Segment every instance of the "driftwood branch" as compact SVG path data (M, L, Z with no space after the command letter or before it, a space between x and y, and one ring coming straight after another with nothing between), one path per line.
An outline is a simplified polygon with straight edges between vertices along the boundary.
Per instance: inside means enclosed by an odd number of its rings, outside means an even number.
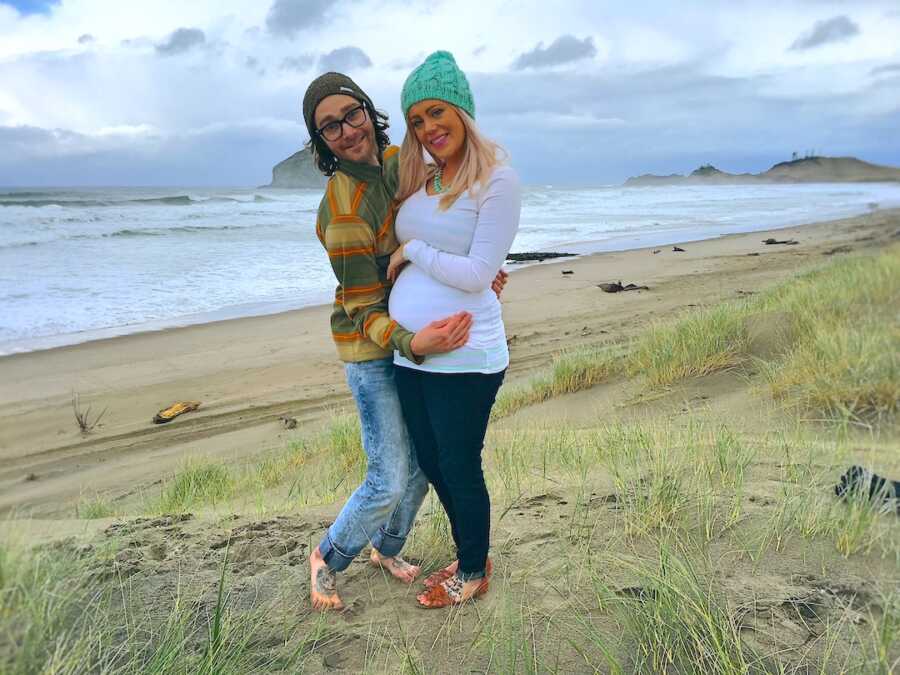
M86 434L91 432L98 424L109 408L104 408L97 416L91 419L91 406L89 405L86 410L82 410L79 399L79 394L73 391L72 398L72 405L73 413L81 433Z

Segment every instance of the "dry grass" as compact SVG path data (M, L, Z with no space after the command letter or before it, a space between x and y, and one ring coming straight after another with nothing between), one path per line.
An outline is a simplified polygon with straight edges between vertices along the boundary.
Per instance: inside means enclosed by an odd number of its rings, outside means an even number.
M552 397L583 390L624 374L642 378L649 387L664 387L685 379L749 365L761 365L766 372L772 395L807 415L824 416L828 419L879 422L895 418L900 408L900 244L879 255L837 260L799 276L755 297L696 311L682 319L654 324L629 347L619 345L584 349L560 355L547 372L518 387L502 390L493 414L497 419ZM748 327L754 317L774 314L788 317L794 337L781 356L760 364L751 354Z

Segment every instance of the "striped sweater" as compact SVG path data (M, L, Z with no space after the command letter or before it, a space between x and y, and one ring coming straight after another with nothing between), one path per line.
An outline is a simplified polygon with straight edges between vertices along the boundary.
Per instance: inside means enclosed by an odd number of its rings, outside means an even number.
M393 321L388 314L388 296L390 285L385 276L391 253L399 246L394 231L396 208L394 197L398 182L398 148L392 145L383 152L383 167L353 162L341 161L336 172L329 180L319 208L316 227L317 236L327 252L338 283L331 318L331 329L340 359L349 363L390 357L395 349L416 362L422 361L412 353L411 342L414 334Z

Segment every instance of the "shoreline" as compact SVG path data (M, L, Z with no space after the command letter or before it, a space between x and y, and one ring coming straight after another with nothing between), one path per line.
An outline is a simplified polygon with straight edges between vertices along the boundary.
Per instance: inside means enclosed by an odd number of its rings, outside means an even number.
M137 499L190 458L240 462L285 445L320 426L351 401L329 332L329 304L269 315L241 318L153 332L146 332L0 358L0 512L43 517L72 511L80 499L102 492L117 500ZM683 253L659 246L557 259L523 267L514 275L503 296L503 312L511 355L508 383L530 377L563 349L624 342L644 333L648 324L761 290L835 255L870 252L900 240L900 208L846 219L682 242ZM72 393L96 413L106 409L102 422L89 435L80 434L73 418ZM201 400L201 408L163 426L149 422L156 412L178 400ZM596 287L612 280L649 286L649 290L609 294ZM761 243L770 232L779 239L797 239L799 245L771 246ZM297 429L285 430L278 418L284 414L298 419Z
M205 312L120 326L105 327L70 333L8 341L0 344L0 362L9 357L45 352L141 335L165 333L207 325L215 325L235 321L258 319L320 308L331 308L331 301L296 306L292 301L283 300L228 306ZM690 244L702 241L712 241L754 233L774 232L790 228L827 223L879 213L888 213L896 209L876 209L857 214L808 223L795 223L760 229L749 229L697 237L698 232L681 228L669 230L659 230L643 235L635 232L623 233L613 232L607 239L566 242L551 247L555 251L572 251L574 256L540 261L516 262L506 261L505 268L511 273L520 271L532 266L554 263L612 253L622 253L678 244Z

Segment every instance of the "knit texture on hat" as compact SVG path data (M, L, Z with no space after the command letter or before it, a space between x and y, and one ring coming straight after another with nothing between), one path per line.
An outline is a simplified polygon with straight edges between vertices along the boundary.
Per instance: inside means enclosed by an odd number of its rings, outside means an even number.
M405 118L411 106L423 100L436 99L449 102L464 110L473 118L475 117L475 106L470 87L465 75L458 67L452 54L446 51L438 51L433 53L409 75L403 87L401 95L401 106Z
M322 100L330 95L341 94L350 96L361 102L366 102L374 110L374 105L366 93L350 78L344 74L333 72L328 72L315 79L309 86L303 98L303 115L310 138L314 137L316 128L314 117L315 109Z

